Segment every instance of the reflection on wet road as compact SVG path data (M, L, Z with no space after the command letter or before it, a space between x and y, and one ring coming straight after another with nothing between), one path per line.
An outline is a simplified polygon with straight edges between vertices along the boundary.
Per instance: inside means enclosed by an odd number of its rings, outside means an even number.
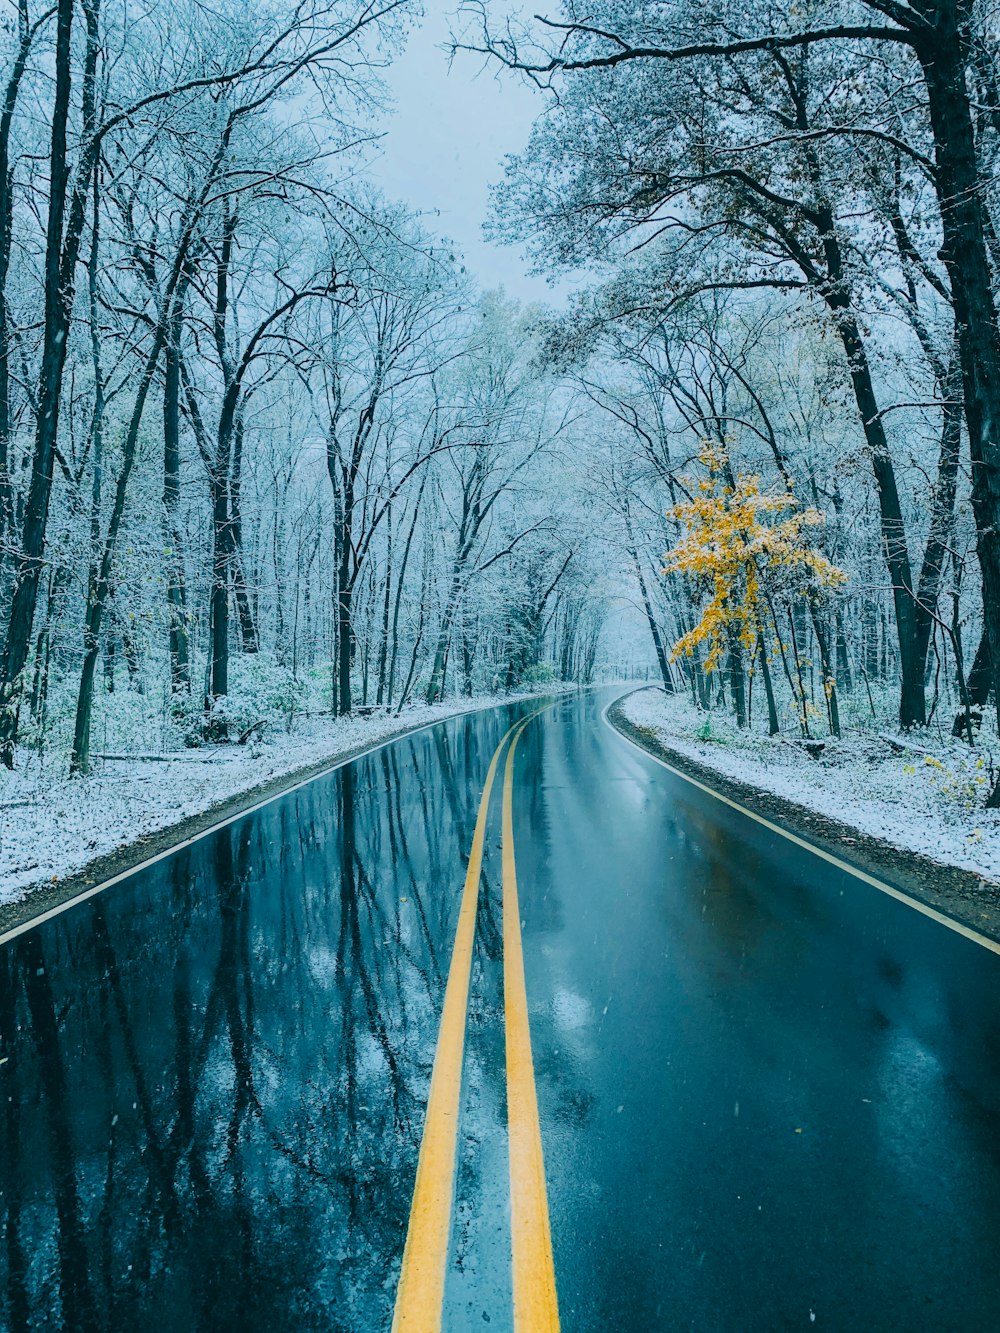
M1000 959L752 823L638 754L600 722L601 699L565 699L527 726L517 752L512 800L526 989L560 1313L564 1330L751 1329L997 1329L1000 1317ZM460 718L377 751L207 837L0 947L0 1323L10 1329L385 1330L391 1322L442 1006L480 793L492 752L524 706ZM495 792L486 829L464 1057L454 1213L445 1285L445 1328L512 1328L500 796Z
M483 768L507 723L491 713L426 732L373 754L216 833L12 942L0 956L0 1106L4 1316L9 1326L125 1329L378 1329L387 1327L407 1215L455 911Z

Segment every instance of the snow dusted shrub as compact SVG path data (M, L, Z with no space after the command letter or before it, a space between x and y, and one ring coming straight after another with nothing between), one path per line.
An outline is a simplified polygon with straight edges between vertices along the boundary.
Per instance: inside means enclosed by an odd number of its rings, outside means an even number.
M270 654L259 653L254 655L244 655L238 659L235 670L230 665L232 686L229 696L246 699L257 708L256 718L251 718L247 725L261 718L274 722L282 721L287 727L291 726L294 716L309 705L309 687L306 681L294 675L289 667L282 665Z
M178 695L171 700L170 709L171 720L180 740L189 748L196 748L206 742L210 736L210 728L203 701L197 693Z
M557 678L555 670L551 663L541 661L526 668L521 675L519 685L528 688L535 686L553 683Z
M948 755L944 759L928 754L923 756L922 761L904 764L904 772L911 778L919 776L942 798L939 804L945 819L975 810L981 806L985 792L992 788L994 781L992 766L983 755L970 755Z
M106 671L102 669L94 699L93 728L93 745L96 759L103 752L130 752L140 749L159 749L163 739L173 739L164 735L163 695L161 690L148 687L141 692L132 685L123 664L118 672L114 692L108 692ZM21 729L21 742L26 750L62 757L69 753L77 698L77 681L71 672L60 676L52 673L42 709L34 713L25 706Z
M216 699L207 711L196 696L184 696L174 701L173 716L185 745L195 747L207 743L237 740L258 723L290 729L295 715L306 707L309 693L308 685L268 654L244 654L230 662L230 693Z

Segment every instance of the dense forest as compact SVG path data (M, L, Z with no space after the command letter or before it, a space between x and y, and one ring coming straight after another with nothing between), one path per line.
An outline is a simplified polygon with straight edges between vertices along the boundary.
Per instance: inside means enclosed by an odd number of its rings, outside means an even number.
M561 681L589 684L624 659L740 725L807 740L851 728L934 728L974 746L997 735L988 707L1000 654L1000 366L996 162L1000 144L1000 74L994 9L968 0L864 0L796 6L566 0L544 18L468 3L454 16L452 56L537 90L536 128L497 184L489 230L556 283L551 305L527 307L477 286L452 242L368 180L364 165L389 112L380 77L421 15L409 0L273 5L60 0L48 9L7 0L0 124L0 760L48 751L84 774L98 749L240 741L265 719L354 712Z
M409 4L240 5L154 5L139 15L120 3L65 3L36 14L23 2L9 23L0 171L0 599L4 620L0 756L10 766L16 743L70 749L74 771L90 768L95 715L116 691L143 696L111 710L112 722L149 742L166 726L189 741L234 739L271 714L403 705L415 692L432 701L448 690L508 689L552 672L586 679L593 671L599 626L582 590L591 583L565 459L574 423L571 400L536 355L532 318L499 295L478 294L452 249L404 207L379 197L358 171L382 118L378 73L402 42Z
M548 271L591 265L599 278L548 331L547 352L607 414L616 444L603 450L606 503L636 554L635 569L667 688L681 685L659 640L679 646L693 698L726 693L739 726L747 724L751 682L758 678L771 733L787 725L840 732L843 696L854 695L851 717L879 727L890 695L893 719L903 730L945 723L954 735L974 743L1000 658L1000 330L997 312L996 166L1000 112L995 9L969 0L878 0L785 7L769 4L607 3L503 24L481 4L468 5L458 44L550 92L550 106L498 190L494 228L528 245ZM640 548L667 554L665 585L644 569ZM658 586L668 605L659 607L648 586Z

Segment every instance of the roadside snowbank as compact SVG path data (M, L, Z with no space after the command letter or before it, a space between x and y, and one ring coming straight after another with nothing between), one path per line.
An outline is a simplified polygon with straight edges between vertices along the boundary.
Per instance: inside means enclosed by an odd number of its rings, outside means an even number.
M990 780L987 759L959 743L924 737L916 742L865 731L838 740L826 737L821 755L815 759L789 740L740 731L726 718L698 711L687 697L668 696L658 689L646 689L628 697L621 709L634 726L650 730L663 745L721 773L851 826L883 843L971 872L990 882L1000 883L1000 812L982 808Z
M0 904L21 900L35 884L56 881L80 870L91 861L276 778L378 743L397 732L460 714L536 696L527 694L456 700L430 706L414 704L399 717L383 713L366 717L300 720L292 732L270 731L260 743L179 751L150 759L107 760L87 779L68 780L64 766L58 774L42 769L28 753L20 754L21 765L12 773L0 771Z

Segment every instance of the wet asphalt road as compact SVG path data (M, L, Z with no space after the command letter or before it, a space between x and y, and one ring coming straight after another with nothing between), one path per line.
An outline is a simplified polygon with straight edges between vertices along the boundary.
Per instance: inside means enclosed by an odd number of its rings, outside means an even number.
M560 1310L564 1330L997 1330L1000 1312L1000 958L749 821L641 755L599 720L605 695L566 698L528 726L517 754L514 818L527 988ZM0 947L0 1325L13 1330L388 1330L442 1001L478 797L492 751L521 706L454 720L391 745L268 805ZM454 1226L446 1291L447 1329L511 1329L500 901L499 796L494 797L480 902L468 1026Z

